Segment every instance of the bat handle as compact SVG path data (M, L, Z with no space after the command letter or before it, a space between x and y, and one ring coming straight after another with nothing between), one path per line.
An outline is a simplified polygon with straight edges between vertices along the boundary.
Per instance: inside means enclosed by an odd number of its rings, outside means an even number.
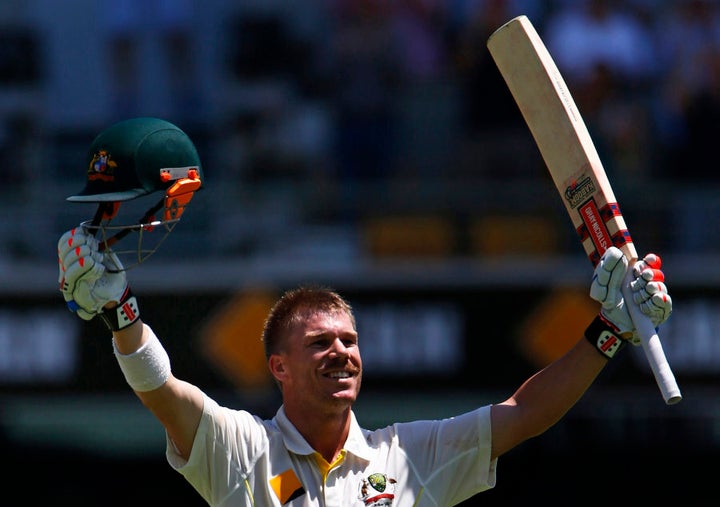
M673 405L681 401L682 396L676 380L664 353L660 339L651 320L642 313L638 305L633 301L630 283L633 279L632 265L628 270L623 286L623 293L629 313L636 327L637 333L641 341L644 352L666 404Z

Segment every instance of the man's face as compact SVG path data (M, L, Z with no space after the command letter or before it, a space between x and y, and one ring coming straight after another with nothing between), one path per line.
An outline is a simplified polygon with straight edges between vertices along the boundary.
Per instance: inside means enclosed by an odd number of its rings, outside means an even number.
M295 403L299 401L309 408L334 411L352 406L360 390L362 371L362 363L358 345L358 336L347 313L317 313L295 326L282 352L273 360L281 363L281 370L276 375L282 384L283 396L287 403Z

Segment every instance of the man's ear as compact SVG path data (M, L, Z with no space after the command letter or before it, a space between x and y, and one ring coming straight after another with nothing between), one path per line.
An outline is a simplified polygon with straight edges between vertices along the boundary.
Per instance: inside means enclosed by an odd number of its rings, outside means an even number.
M269 369L273 377L278 381L282 382L282 381L286 375L286 371L285 366L283 360L281 356L276 354L271 354L268 360Z

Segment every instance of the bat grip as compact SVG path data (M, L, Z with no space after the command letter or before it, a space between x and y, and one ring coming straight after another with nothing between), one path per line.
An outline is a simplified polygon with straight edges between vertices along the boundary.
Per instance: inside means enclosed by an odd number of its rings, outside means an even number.
M635 326L647 359L666 404L673 405L681 401L682 397L681 393L669 364L665 356L660 339L650 319L642 313L638 305L633 301L630 283L633 279L632 265L630 266L623 283L623 295L631 318Z

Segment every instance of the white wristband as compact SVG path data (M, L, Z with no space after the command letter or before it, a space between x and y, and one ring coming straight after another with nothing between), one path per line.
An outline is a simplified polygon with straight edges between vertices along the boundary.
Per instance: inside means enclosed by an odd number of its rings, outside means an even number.
M113 346L114 352L127 383L134 391L141 392L151 391L160 387L166 382L170 375L171 370L169 356L150 327L143 323L145 330L149 334L148 339L137 351L126 355L119 352L113 339Z

